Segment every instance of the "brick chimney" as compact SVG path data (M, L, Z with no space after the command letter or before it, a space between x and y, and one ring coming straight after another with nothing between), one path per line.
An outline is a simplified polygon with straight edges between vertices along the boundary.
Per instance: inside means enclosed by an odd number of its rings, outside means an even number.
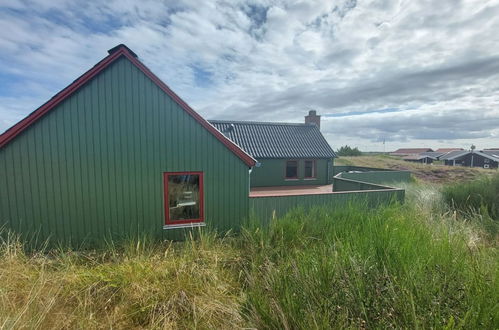
M305 124L315 124L320 130L320 120L321 116L316 114L316 111L314 110L310 110L308 115L306 116L305 117Z

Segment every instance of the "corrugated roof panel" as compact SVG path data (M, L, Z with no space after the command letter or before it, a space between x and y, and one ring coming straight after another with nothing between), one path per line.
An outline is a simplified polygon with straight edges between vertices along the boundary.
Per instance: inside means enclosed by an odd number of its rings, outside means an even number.
M325 139L317 126L308 124L273 123L259 122L227 121L211 120L209 122L221 132L244 150L255 158L331 158L336 157L336 155Z

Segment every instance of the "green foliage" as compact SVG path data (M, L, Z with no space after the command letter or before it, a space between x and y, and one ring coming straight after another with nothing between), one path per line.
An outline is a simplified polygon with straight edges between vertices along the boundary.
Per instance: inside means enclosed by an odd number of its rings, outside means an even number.
M337 155L340 156L361 156L362 154L362 153L357 147L351 148L350 146L346 145L341 147L337 150Z
M244 236L244 246L250 247L246 255L246 273L247 299L245 303L245 315L255 328L335 328L441 328L453 323L466 328L491 328L498 322L497 301L499 297L498 264L496 250L484 251L470 251L465 232L451 232L446 222L431 222L421 219L421 214L412 208L391 207L374 211L351 208L332 213L324 208L307 213L296 211L273 223L268 230L248 230Z
M482 220L488 231L494 234L499 233L499 173L491 177L483 177L474 181L458 183L444 187L443 192L444 199L450 207L456 210L462 215L477 213L482 216Z
M130 241L119 245L110 244L107 248L97 251L82 251L78 252L63 250L49 251L27 254L18 239L10 235L0 245L0 328L12 329L21 328L57 329L66 328L94 329L113 328L121 329L142 328L203 328L207 329L228 328L239 328L244 323L239 311L241 300L237 274L232 265L237 263L240 254L224 239L215 238L214 234L200 234L197 240L191 240L181 243L160 243L149 240Z
M260 329L365 328L493 328L499 323L499 259L496 242L482 237L476 227L470 227L468 222L457 222L444 210L436 189L427 189L424 193L410 188L409 206L394 205L378 209L352 205L340 209L316 208L306 212L298 208L265 227L248 225L238 237L219 237L213 233L199 232L197 238L177 243L166 242L160 243L144 239L109 245L99 250L76 251L60 250L27 253L16 236L4 235L0 245L0 328L233 328L254 327Z

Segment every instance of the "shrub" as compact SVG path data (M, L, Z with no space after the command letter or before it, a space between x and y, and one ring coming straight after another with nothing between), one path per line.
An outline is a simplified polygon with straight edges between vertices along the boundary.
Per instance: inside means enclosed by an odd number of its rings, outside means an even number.
M351 148L350 146L346 145L338 149L337 152L338 156L361 156L362 154L362 153L357 147Z

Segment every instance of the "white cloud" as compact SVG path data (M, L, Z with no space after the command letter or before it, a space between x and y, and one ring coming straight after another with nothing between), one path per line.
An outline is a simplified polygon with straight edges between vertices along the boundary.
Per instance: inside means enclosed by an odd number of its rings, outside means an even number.
M206 118L301 121L308 108L313 107L323 114L364 112L368 114L324 118L324 132L334 149L346 143L369 150L380 149L379 139L386 138L394 146L444 145L491 147L499 145L499 133L496 124L499 117L499 20L499 0L487 1L354 1L256 1L179 1L174 3L155 1L92 1L77 4L69 1L10 1L0 6L0 80L5 88L0 94L0 131L4 130L40 105L103 57L108 49L124 42L158 75ZM396 108L404 111L384 113L368 113L374 109ZM210 80L200 85L196 74L201 69Z

